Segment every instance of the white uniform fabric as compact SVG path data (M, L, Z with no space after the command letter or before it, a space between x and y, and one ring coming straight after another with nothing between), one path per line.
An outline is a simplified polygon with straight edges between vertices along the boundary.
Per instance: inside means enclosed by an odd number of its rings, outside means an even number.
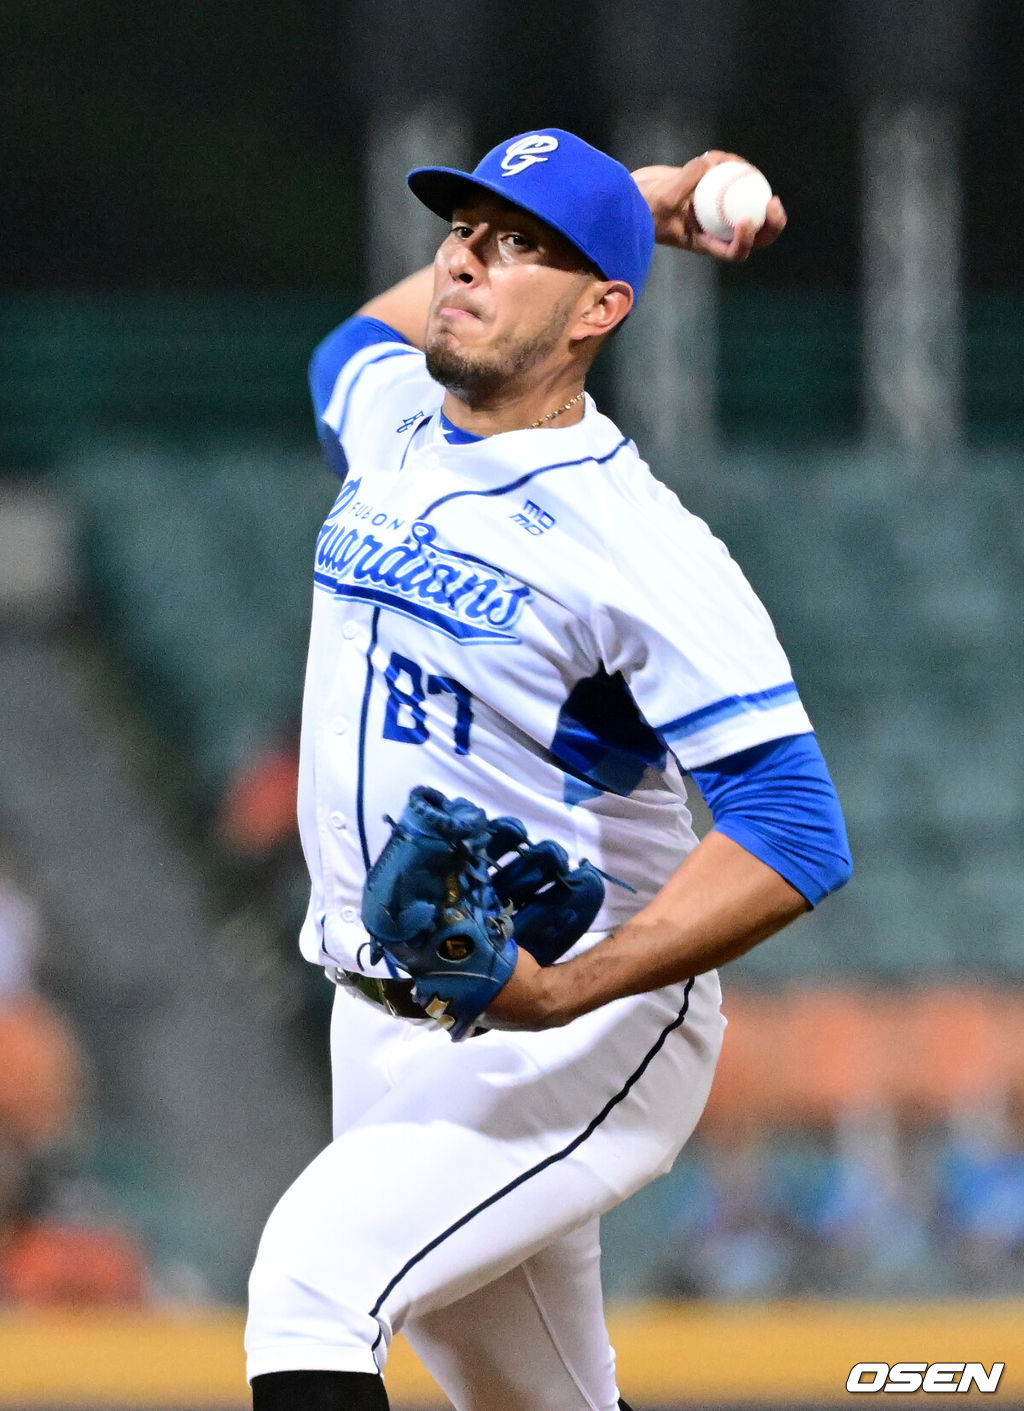
M514 431L466 445L445 442L435 413L443 397L418 351L398 343L375 345L355 355L341 372L324 418L338 435L351 469L317 542L312 628L303 713L299 822L313 889L300 944L307 959L357 970L366 936L359 921L362 881L388 836L384 813L397 817L416 783L470 798L489 812L518 815L533 838L551 838L637 890L611 886L596 926L610 930L650 899L694 844L681 771L811 727L768 616L724 546L652 476L629 440L587 400L584 420L568 429Z
M311 962L370 973L359 907L365 874L415 784L470 798L489 813L521 816L533 839L550 838L636 889L611 885L589 946L650 899L694 844L681 771L810 727L767 614L722 545L653 478L633 446L588 400L581 423L449 445L437 415L442 398L418 352L398 342L359 351L342 369L325 415L346 453L350 470L318 541L300 773L300 826L313 886L300 944ZM247 1343L249 1373L317 1369L365 1372L383 1367L392 1334L402 1327L459 1411L614 1411L618 1395L601 1306L597 1217L669 1167L697 1121L707 1098L724 1028L716 975L614 1002L559 1029L533 1034L487 1033L455 1045L435 1026L396 1019L357 994L339 988L332 1031L336 1137L284 1196L268 1222L253 1272Z
M288 1190L267 1224L251 1280L247 1345L249 1373L311 1369L367 1372L383 1367L394 1332L402 1331L459 1411L615 1411L619 1396L602 1311L596 1218L671 1166L704 1108L724 1029L717 978L712 974L656 992L614 1002L562 1028L537 1034L485 1034L456 1046L434 1025L403 1022L349 991L339 988L332 1027L336 1138Z

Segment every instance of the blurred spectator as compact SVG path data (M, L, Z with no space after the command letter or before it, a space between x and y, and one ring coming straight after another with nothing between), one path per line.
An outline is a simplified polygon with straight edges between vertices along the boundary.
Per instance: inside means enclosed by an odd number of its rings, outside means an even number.
M669 1257L664 1270L664 1293L731 1298L778 1296L792 1290L794 1245L791 1228L775 1198L772 1149L764 1126L752 1120L740 1119L715 1125L714 1139L691 1145L677 1169L667 1242Z
M309 876L302 851L297 818L299 724L295 719L283 723L264 743L241 760L223 789L212 824L221 866L220 878L227 918L221 930L221 942L229 948L232 963L243 965L249 978L260 978L277 1013L295 1025L296 1039L304 1052L314 1034L318 1042L329 1017L333 987L324 985L319 969L296 964L295 939L305 915L309 897Z
M867 1297L1024 1293L1024 995L1018 990L964 985L955 992L938 983L880 997L858 987L847 992L795 988L770 996L732 996L733 1027L700 1132L666 1182L666 1256L659 1270L662 1291L727 1298L809 1294Z
M943 1274L934 1234L934 1183L921 1167L920 1147L929 1129L901 1122L891 1108L883 1106L841 1113L832 1127L820 1131L813 1189L792 1188L789 1207L795 1223L805 1236L804 1285L808 1291L840 1294L907 1295L941 1291Z
M936 1121L933 1112L879 1108L824 1121L717 1122L691 1144L666 1182L665 1249L654 1293L728 1299L809 1295L864 1297L1024 1293L1024 1100L1002 1113L998 1109Z
M955 1256L958 1280L965 1289L982 1293L1024 1293L1024 1093L1016 1090L1005 1107L994 1103L988 1107L959 1114L937 1159L940 1182L940 1222Z
M62 1222L51 1207L54 1167L72 1135L83 1097L84 1069L81 1053L62 1017L34 988L34 970L40 947L41 928L37 909L9 878L0 871L0 1301L86 1304L141 1301L147 1284L144 1258L130 1238L118 1231Z
M3 1250L1 1292L4 1299L16 1304L92 1306L114 1304L137 1304L144 1300L147 1276L145 1262L138 1246L125 1234L116 1230L80 1228L46 1220L26 1221L12 1233Z
M36 909L29 901L0 870L0 1003L28 992L32 988L33 976L40 945L40 925Z
M264 861L284 852L290 852L297 837L298 744L296 735L270 743L242 762L229 782L222 798L217 821L217 832L222 842L229 851L241 859Z

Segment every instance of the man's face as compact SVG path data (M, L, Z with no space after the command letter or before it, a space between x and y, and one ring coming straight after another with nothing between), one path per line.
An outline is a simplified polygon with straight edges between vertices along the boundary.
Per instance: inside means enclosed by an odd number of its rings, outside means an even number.
M539 379L570 359L570 332L601 278L587 266L583 256L551 227L495 196L470 194L453 215L451 231L440 246L434 264L434 292L426 329L426 361L431 376L470 405L490 399L505 386L512 392L530 386L532 373Z

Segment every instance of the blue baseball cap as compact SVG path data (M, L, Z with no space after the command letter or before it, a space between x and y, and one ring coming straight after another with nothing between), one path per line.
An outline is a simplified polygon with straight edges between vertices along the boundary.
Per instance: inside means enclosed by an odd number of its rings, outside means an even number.
M627 282L638 300L648 273L654 244L654 226L650 210L628 170L619 162L567 131L551 128L527 133L499 144L484 157L472 173L444 167L421 167L410 172L407 179L412 192L436 214L447 220L467 195L466 186L481 188L531 213L563 235L608 279Z

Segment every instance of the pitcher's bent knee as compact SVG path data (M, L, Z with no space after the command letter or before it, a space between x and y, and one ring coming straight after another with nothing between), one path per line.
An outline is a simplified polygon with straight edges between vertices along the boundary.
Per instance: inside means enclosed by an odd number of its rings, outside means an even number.
M313 1370L376 1373L386 1360L390 1329L370 1313L376 1296L366 1248L354 1219L349 1230L342 1215L312 1212L304 1201L297 1201L289 1191L271 1214L262 1236L249 1283L249 1311L245 1338L248 1378L270 1372Z

